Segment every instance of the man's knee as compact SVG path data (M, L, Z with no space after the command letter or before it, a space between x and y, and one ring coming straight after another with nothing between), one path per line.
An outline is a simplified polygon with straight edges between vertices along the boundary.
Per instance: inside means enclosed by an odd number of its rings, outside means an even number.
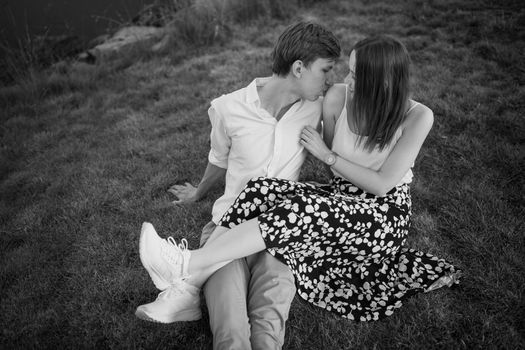
M214 349L250 349L250 327L246 302L249 277L249 271L243 258L234 261L220 269L213 275L208 280L204 286L204 293L209 313L210 323L210 327L213 334Z
M251 343L253 349L280 349L284 343L285 325L289 315L290 306L296 291L293 275L288 267L269 254L265 252L259 255L256 260L250 260L249 265L252 276L249 288L249 300L248 305L251 328Z

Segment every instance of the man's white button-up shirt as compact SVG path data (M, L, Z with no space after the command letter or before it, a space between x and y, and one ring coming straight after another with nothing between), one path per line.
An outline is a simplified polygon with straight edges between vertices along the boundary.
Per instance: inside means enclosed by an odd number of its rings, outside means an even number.
M307 152L299 142L302 129L308 125L315 128L319 126L322 109L322 99L315 101L299 100L285 113L279 121L261 107L257 87L265 84L269 78L257 78L246 87L213 100L208 112L212 127L210 138L211 142L211 148L208 159L210 163L222 168L226 168L225 192L214 204L212 212L212 220L217 223L225 212L233 203L248 181L252 178L262 176L274 177L292 180L297 180Z

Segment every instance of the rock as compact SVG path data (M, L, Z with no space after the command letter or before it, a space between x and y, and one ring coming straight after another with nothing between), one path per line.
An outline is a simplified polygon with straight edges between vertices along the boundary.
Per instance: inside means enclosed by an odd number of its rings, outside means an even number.
M102 34L90 40L87 47L94 47L103 43L110 39L111 35L109 34Z
M89 50L84 52L83 52L78 55L77 58L78 61L83 62L88 64L92 64L96 63L96 56L94 56Z
M118 52L124 48L134 44L141 43L156 42L160 40L165 36L166 32L164 28L160 28L148 26L130 26L118 30L113 36L103 43L96 46L92 49L88 50L90 54L98 58Z
M171 40L170 36L169 35L165 35L162 39L151 47L151 49L153 52L157 52L165 50L169 45Z

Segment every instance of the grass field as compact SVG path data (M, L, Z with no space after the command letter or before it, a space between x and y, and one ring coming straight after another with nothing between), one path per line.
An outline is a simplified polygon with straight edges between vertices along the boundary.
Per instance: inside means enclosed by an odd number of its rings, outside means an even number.
M139 226L147 219L165 236L190 237L190 247L197 247L201 227L210 219L211 206L220 189L201 202L182 208L170 205L169 185L188 181L196 185L204 170L209 143L208 102L213 98L248 84L255 76L270 75L269 56L273 42L286 25L298 19L313 19L331 28L341 40L346 54L336 68L339 79L345 77L348 48L358 40L373 33L389 33L406 43L413 61L413 96L435 112L435 124L417 160L412 188L414 213L409 245L452 261L465 272L460 286L414 297L391 317L375 323L354 323L315 308L295 297L287 327L285 349L409 348L414 349L508 349L525 348L525 248L524 220L525 11L518 1L405 0L396 2L339 0L313 3L295 11L289 19L259 19L231 26L233 37L223 43L188 51L185 55L149 54L138 49L108 62L93 65L62 63L19 79L19 83L0 88L0 300L0 348L136 348L207 349L212 346L207 314L200 321L163 325L142 322L133 315L136 306L154 299L157 293L138 257ZM327 180L318 163L308 160L301 178Z

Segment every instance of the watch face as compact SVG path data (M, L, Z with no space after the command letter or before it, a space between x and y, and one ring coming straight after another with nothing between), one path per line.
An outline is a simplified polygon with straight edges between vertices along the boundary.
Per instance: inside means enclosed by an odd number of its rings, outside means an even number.
M326 157L326 163L329 165L331 165L335 163L336 159L334 154L331 154Z

